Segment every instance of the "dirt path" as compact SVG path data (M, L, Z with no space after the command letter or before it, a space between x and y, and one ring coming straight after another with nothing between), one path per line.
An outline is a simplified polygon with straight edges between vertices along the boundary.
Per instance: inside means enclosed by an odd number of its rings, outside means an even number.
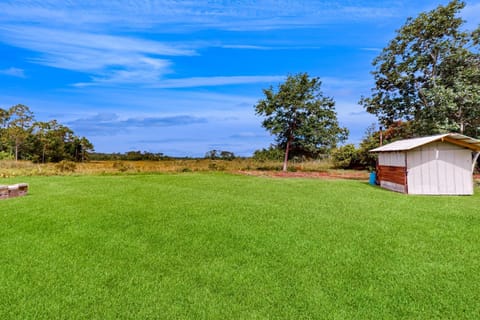
M238 171L238 173L246 175L257 176L261 176L279 178L304 178L327 179L339 179L362 180L369 180L369 173L365 171L337 171L315 172L294 172L272 171L249 170L247 171ZM473 176L475 180L480 181L480 173Z
M364 180L368 180L369 176L369 173L364 171L344 171L346 172L340 171L312 172L294 172L272 171L256 171L239 171L240 174L256 176L261 176L279 178L304 178L327 179L341 179Z

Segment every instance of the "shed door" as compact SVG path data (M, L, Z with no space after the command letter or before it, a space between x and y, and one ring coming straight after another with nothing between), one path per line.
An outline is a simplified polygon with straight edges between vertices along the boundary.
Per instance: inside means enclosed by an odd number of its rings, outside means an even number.
M471 168L472 164L472 160L471 151L446 142L439 142L427 145L409 152L407 158L407 163L408 169L407 173L408 193L413 194L429 194L458 195L473 194L473 184Z

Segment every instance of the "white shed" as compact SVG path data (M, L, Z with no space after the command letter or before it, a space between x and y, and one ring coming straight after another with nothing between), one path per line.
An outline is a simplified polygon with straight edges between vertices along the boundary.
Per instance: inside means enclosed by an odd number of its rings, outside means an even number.
M473 170L477 159L480 153L480 141L460 134L450 133L438 135L397 141L374 149L369 151L378 153L377 176L381 187L395 191L410 194L441 195L473 195Z

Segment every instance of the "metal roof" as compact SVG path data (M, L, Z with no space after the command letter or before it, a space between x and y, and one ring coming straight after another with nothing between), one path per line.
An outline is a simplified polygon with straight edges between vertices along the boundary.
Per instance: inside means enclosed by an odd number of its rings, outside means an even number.
M476 151L480 151L480 140L475 139L461 134L453 133L446 133L448 134L443 134L425 137L409 139L401 140L370 150L370 152L385 152L404 151L411 150L430 143L438 141L444 141L467 148Z

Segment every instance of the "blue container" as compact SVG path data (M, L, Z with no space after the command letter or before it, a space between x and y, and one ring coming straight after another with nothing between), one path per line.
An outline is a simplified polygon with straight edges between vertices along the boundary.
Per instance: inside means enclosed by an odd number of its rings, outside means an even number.
M371 185L375 185L376 183L376 172L371 172L370 175L369 180L369 184Z

